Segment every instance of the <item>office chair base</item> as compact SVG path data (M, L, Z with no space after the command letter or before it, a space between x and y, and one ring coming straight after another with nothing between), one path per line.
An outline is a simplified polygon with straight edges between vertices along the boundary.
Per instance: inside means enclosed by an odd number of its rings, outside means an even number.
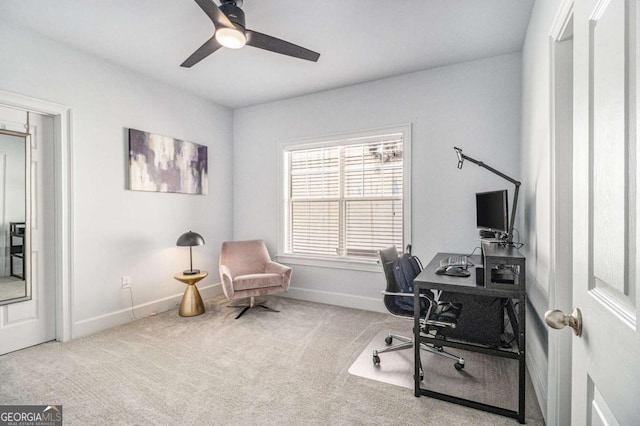
M250 309L256 307L260 307L268 311L275 312L281 312L265 305L264 306L265 300L256 301L255 295L248 299L250 300L244 299L239 302L234 302L228 306L232 308L237 308L239 307L244 308L240 312L235 318L236 319L240 318L245 313Z
M413 348L413 339L403 336L391 333L385 338L385 342L388 346L385 348L377 350L373 349L373 362L375 366L379 366L381 361L379 354ZM420 344L421 349L456 361L454 366L457 371L464 369L465 362L463 358L447 352L440 346L438 347L429 345L425 343ZM420 380L424 379L424 374L421 366L420 371ZM400 340L400 343L391 346L393 339Z
M423 343L421 343L421 348L432 353L443 356L456 361L454 367L459 371L464 368L465 362L463 358L450 353L446 351L440 346L434 346Z
M385 338L385 342L389 347L392 343L394 339L399 340L402 342L412 342L413 340L414 339L410 338L404 336L398 335L392 333L388 333L390 334Z
M413 339L400 335L391 333L385 338L385 342L387 345L387 347L383 349L373 351L373 360L375 365L380 365L380 360L378 354L387 352L391 352L401 350L408 349L413 347ZM393 339L399 340L401 343L396 344L392 346Z

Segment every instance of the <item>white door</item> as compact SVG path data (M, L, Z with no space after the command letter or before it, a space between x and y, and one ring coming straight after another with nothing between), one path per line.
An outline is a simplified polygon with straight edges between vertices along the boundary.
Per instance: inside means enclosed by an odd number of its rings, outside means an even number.
M638 121L638 0L575 0L574 16L574 141L573 302L582 312L583 328L582 337L573 336L572 389L572 423L576 425L640 425L640 326L639 322L640 294L637 283L640 272L640 186L640 150L637 143Z
M30 170L26 175L27 186L31 188L27 201L27 213L25 239L25 255L30 252L30 257L27 261L25 274L31 285L31 300L0 306L0 354L6 353L51 340L56 338L55 258L54 247L54 139L54 123L51 117L30 113L30 137L25 138L30 145Z

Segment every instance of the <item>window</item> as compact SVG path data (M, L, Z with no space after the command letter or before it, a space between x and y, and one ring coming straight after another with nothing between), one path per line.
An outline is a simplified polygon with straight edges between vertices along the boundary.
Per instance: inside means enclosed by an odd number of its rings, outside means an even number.
M284 179L283 192L283 246L280 252L286 256L334 260L371 262L377 260L377 251L391 245L401 248L408 239L409 188L408 182L409 146L409 126L404 126L342 135L321 139L291 142L282 145Z

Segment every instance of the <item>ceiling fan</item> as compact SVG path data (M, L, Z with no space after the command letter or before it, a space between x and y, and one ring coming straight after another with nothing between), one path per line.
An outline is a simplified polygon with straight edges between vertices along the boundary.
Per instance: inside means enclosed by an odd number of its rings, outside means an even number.
M245 13L239 8L243 5L243 0L221 0L221 4L218 8L211 0L195 0L196 2L213 22L215 29L214 35L179 66L190 68L222 47L237 49L247 45L306 60L317 62L320 54L299 46L274 37L245 28Z

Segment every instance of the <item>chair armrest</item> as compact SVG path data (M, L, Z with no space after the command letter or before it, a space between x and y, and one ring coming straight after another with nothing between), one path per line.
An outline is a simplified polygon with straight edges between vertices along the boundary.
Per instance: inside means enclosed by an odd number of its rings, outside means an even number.
M421 322L425 325L430 325L443 328L446 327L452 328L456 328L457 325L455 321L449 322L451 321L432 320L434 319L421 318ZM411 293L395 292L381 291L381 294L385 296L405 297L409 297L413 298L415 294ZM429 307L426 314L427 318L430 314L432 308L440 303L435 301L430 297L424 294L419 294L420 299L426 299L429 303ZM448 302L441 302L444 303L450 303Z
M229 269L226 265L219 264L219 270L222 288L224 293L227 298L231 299L234 293L233 285L232 284L233 278Z
M219 266L219 271L222 279L223 276L228 277L229 280L232 280L232 275L230 270L228 266L221 264Z
M413 293L393 292L381 291L381 294L385 296L391 296L410 297L414 297ZM432 299L427 296L423 294L420 294L419 297L425 299L426 299L431 303L432 303Z
M409 297L413 298L415 294L411 293L395 292L389 292L385 290L383 290L382 292L381 290L381 295L385 296L404 297ZM425 299L429 302L429 306L425 315L428 316L433 308L435 302L430 297L422 293L418 295L421 299ZM421 318L421 321L423 321L427 318Z
M272 273L281 275L283 278L283 286L284 292L288 290L290 283L292 271L292 268L278 263L273 261L268 261L265 267L265 273Z
M285 274L291 271L293 269L289 267L278 263L273 261L268 261L265 267L265 271L266 273Z

